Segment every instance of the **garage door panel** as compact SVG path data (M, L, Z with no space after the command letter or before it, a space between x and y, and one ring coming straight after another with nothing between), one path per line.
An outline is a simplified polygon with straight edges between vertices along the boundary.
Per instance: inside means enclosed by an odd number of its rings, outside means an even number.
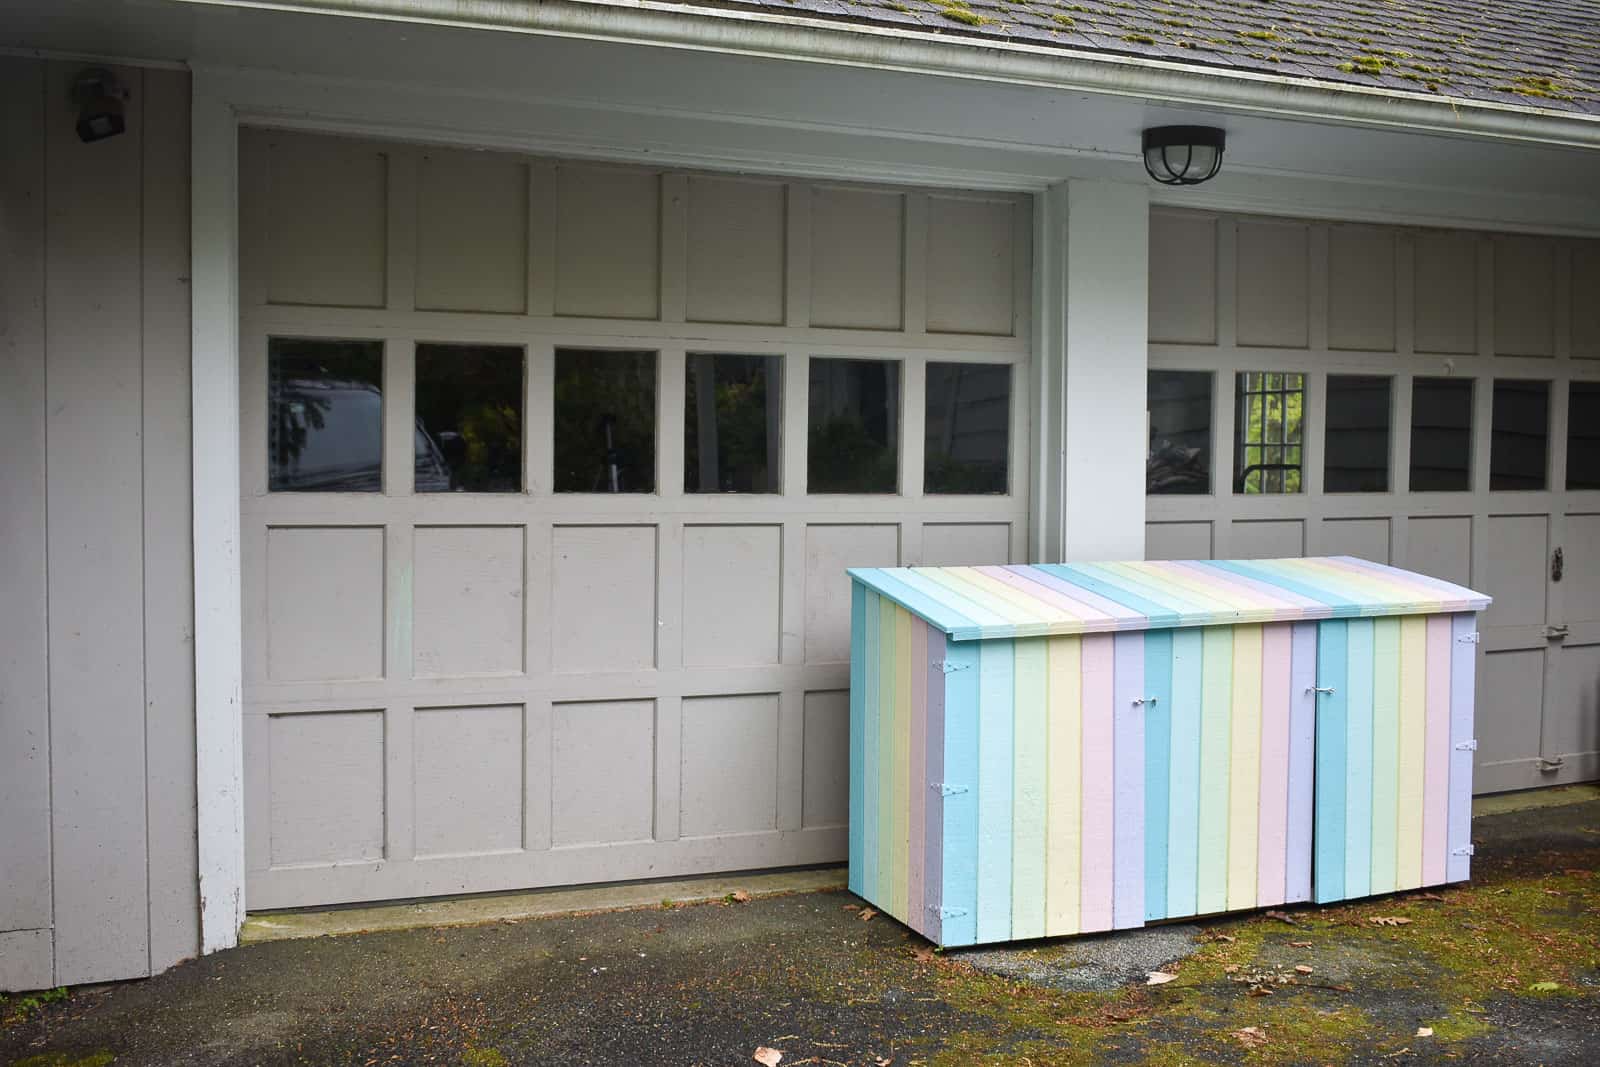
M649 840L653 833L655 782L655 703L652 699L563 703L553 706L551 775L552 807L552 842L555 846Z
M524 708L519 705L483 707L418 708L414 715L414 810L415 844L417 857L476 854L521 849L523 841Z
M420 676L440 676L522 672L524 656L524 530L520 527L449 527L418 527L414 534L413 647L415 673Z
M1387 519L1330 519L1322 522L1321 533L1322 544L1317 554L1330 555L1348 555L1382 564L1390 563L1391 522Z
M385 304L389 154L378 147L281 132L245 133L249 151L260 153L267 190L264 204L258 203L257 228L266 243L264 262L267 300L272 303L380 308Z
M1333 349L1377 351L1394 351L1396 346L1397 235L1394 229L1375 227L1334 226L1329 233L1329 267L1328 344Z
M1542 627L1546 617L1546 594L1545 575L1549 520L1543 515L1525 516L1491 516L1486 523L1487 567L1482 589L1495 600L1483 615L1481 626L1485 629L1496 627Z
M1304 554L1304 523L1299 520L1254 520L1233 522L1229 532L1230 546L1227 554L1230 558L1245 559L1263 559L1297 557Z
M777 525L688 525L683 532L683 653L685 666L742 666L777 663L780 656L782 563L782 527Z
M1576 626L1600 620L1600 515L1574 515L1566 516L1563 548L1566 561L1563 583L1564 615Z
M429 150L418 161L418 199L415 286L415 303L418 309L518 313L525 311L527 300L529 173L527 164L518 158L484 153Z
M1586 241L1575 245L1572 249L1570 291L1576 297L1570 301L1571 313L1571 352L1575 358L1600 359L1600 301L1592 298L1593 294L1600 294L1600 242ZM1586 298L1580 294L1591 294Z
M1413 314L1414 346L1417 352L1452 354L1471 354L1477 351L1477 262L1481 240L1475 234L1440 231L1424 231L1417 236L1414 243Z
M363 862L381 859L384 854L384 714L381 709L272 715L268 725L268 759L269 861L272 866Z
M1482 659L1479 702L1477 707L1476 732L1479 743L1477 762L1481 766L1517 760L1530 760L1538 758L1544 682L1544 652L1539 649L1485 654Z
M806 569L805 658L808 663L847 662L849 658L850 582L845 572L849 567L894 567L900 563L900 537L898 524L812 524L806 530Z
M1214 344L1216 340L1217 298L1217 220L1211 217L1183 213L1151 212L1149 239L1150 291L1149 309L1149 336L1151 343Z
M848 689L805 693L804 711L804 752L802 794L802 826L807 827L845 826L848 820L849 693Z
M1155 560L1191 560L1212 558L1212 524L1208 522L1192 522L1188 523L1148 523L1146 527L1146 543L1145 558Z
M1463 586L1470 586L1473 520L1468 516L1454 517L1416 517L1409 520L1406 568Z
M1547 748L1565 755L1600 752L1600 644L1574 645L1568 644L1559 651L1560 670L1558 675L1560 682L1553 714L1549 717L1546 740Z
M384 528L371 527L270 527L266 537L266 666L269 680L290 682L381 678L384 672Z
M551 621L553 669L560 672L612 671L653 668L656 663L656 630L657 529L654 525L620 526L554 526L552 533L552 590Z
M1237 230L1237 336L1239 345L1304 349L1309 341L1309 229L1306 225L1271 221L1241 221Z
M931 566L963 566L998 565L1010 563L1010 524L976 523L939 523L923 525L921 564Z
M899 330L903 322L905 194L829 187L817 187L811 201L811 296L810 319L813 326Z
M928 198L928 227L926 273L927 295L927 328L929 332L1007 335L1012 334L1014 321L1015 202L1009 199L933 196Z
M558 315L640 319L656 318L660 307L659 264L661 175L632 169L561 164L557 172L556 285L554 307Z
M689 321L781 325L784 319L786 198L782 183L694 177L688 181L687 314Z
M683 701L680 794L680 833L684 838L775 829L777 814L778 734L779 695L767 694L687 698Z
M1516 356L1554 356L1553 311L1555 280L1555 244L1552 239L1501 235L1493 241L1494 273L1494 334L1496 354Z

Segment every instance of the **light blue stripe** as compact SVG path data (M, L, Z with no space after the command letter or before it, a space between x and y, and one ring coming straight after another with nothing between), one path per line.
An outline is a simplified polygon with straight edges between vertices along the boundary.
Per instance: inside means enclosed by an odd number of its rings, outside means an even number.
M1207 620L1217 622L1218 609L1194 598L1189 591L1177 585L1146 581L1121 571L1115 571L1096 563L1080 563L1070 565L1077 574L1095 577L1111 585L1123 588L1151 602L1164 605L1168 610L1178 612L1180 620L1187 621Z
M978 828L978 912L977 937L979 942L1005 941L1011 937L1012 828L1014 717L1014 642L1003 640L982 641L979 651Z
M977 941L978 880L980 647L978 642L949 642L944 656L952 670L945 675L944 774L942 781L931 784L955 786L960 789L942 798L943 847L941 943L948 946L970 945Z
M1175 626L1180 620L1180 614L1172 609L1144 598L1121 585L1108 582L1089 574L1081 573L1072 565L1046 564L1040 565L1039 569L1066 582L1079 585L1107 599L1144 614L1150 627Z
M907 569L895 572L872 568L856 568L848 571L855 580L866 582L933 626L948 633L959 630L979 628L990 624L981 622L977 615L968 614L968 610L978 610L968 602L946 591L934 592L938 587L931 583L926 586L913 585L902 579L912 574ZM984 617L1004 622L992 613Z
M1147 921L1166 917L1170 806L1172 790L1172 756L1173 630L1156 630L1146 634L1144 656L1145 692L1152 701L1144 706L1145 734L1145 915Z
M880 693L880 673L883 667L880 648L881 616L885 601L877 592L869 591L866 597L864 648L865 660L863 704L864 711L863 796L861 887L859 894L874 902L878 885L879 823L879 795L883 784L879 781Z
M863 830L866 815L864 803L865 707L867 659L865 646L867 590L859 581L851 581L851 617L850 708L848 882L852 892L863 896Z
M1350 619L1347 624L1347 672L1346 713L1348 717L1346 738L1347 782L1345 809L1346 852L1345 857L1345 894L1349 899L1365 896L1370 893L1372 846L1374 668L1374 624L1372 619Z
M952 606L952 611L947 613L947 617L969 619L970 623L965 626L947 626L943 628L956 640L970 639L980 634L985 637L1012 636L1018 628L1008 618L940 583L908 569L902 569L892 576L884 576L885 587L910 592ZM954 610L959 608L959 617Z
M1171 735L1171 789L1169 800L1166 918L1197 914L1201 714L1203 630L1187 629L1173 632L1171 698L1169 706Z
M1347 722L1345 690L1348 683L1347 621L1329 620L1318 624L1317 687L1333 691L1318 693L1316 717L1316 756L1314 849L1314 900L1319 903L1343 899L1345 895L1345 797L1347 773Z
M1364 603L1330 588L1304 580L1300 577L1288 574L1272 561L1220 561L1211 561L1210 566L1263 581L1321 602L1331 609L1335 617L1344 618L1363 614Z

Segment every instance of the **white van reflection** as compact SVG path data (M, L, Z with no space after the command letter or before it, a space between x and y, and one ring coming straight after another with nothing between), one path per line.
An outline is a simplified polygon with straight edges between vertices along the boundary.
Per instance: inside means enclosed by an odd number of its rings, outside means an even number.
M273 491L375 492L382 491L382 397L378 386L361 381L290 379L272 384L270 405L273 418L269 433L270 487ZM449 491L450 469L438 444L417 421L414 434L415 492Z

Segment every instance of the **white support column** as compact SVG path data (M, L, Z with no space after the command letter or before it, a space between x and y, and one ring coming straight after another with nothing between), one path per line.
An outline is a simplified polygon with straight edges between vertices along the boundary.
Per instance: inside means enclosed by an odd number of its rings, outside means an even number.
M197 73L193 81L191 147L192 183L192 304L193 504L197 814L202 953L235 947L244 915L244 843L242 789L242 647L240 523L240 433L237 274L237 120L233 109L204 74Z
M1052 187L1039 199L1038 314L1039 438L1034 555L1040 560L1142 559L1144 549L1149 195L1144 185L1076 180Z

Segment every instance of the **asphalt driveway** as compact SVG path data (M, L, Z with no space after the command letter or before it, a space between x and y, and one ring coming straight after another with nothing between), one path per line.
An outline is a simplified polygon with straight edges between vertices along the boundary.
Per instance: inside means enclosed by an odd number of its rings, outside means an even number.
M49 998L11 998L0 1003L0 1061L21 1067L317 1064L459 1064L471 1067L560 1064L750 1064L760 1048L781 1052L783 1064L1330 1063L1454 1062L1600 1064L1600 800L1482 817L1473 824L1479 847L1472 885L1324 908L1312 907L1002 950L940 954L892 920L870 917L848 893L828 892L444 929L414 929L253 945L186 964L156 978Z

